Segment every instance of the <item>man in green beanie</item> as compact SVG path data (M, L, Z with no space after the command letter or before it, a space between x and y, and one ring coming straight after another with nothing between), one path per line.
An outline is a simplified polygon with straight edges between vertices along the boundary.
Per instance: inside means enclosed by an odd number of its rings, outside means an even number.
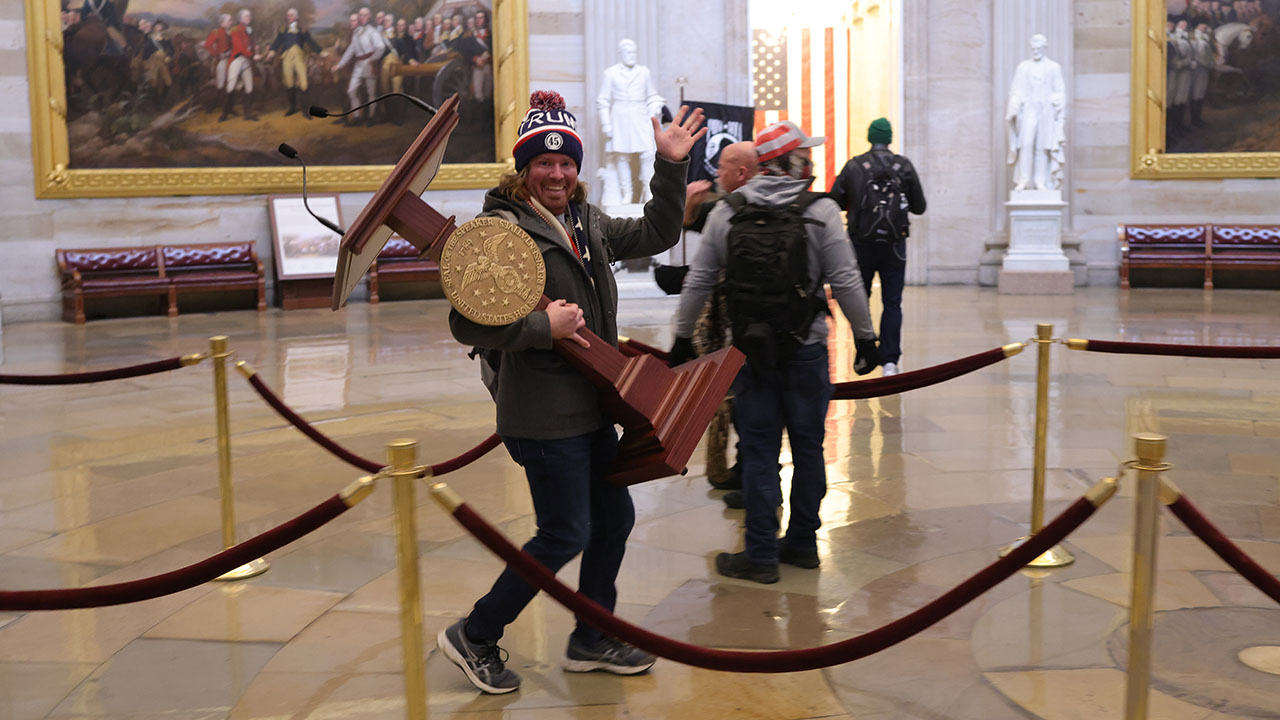
M879 272L883 310L879 332L884 376L896 375L900 368L902 315L901 300L905 282L906 242L909 232L908 212L919 215L926 210L926 202L918 176L909 159L891 152L892 126L886 118L878 118L869 125L867 137L872 146L868 152L850 159L832 185L828 195L847 213L847 227L866 292L870 295L874 276Z

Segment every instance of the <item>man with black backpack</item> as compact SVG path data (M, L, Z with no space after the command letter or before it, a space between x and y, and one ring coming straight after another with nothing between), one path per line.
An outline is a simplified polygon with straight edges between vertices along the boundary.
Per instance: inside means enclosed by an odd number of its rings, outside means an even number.
M832 185L829 195L847 214L848 235L853 244L865 291L870 296L874 276L879 272L883 310L880 325L880 349L885 376L895 375L899 371L902 316L901 301L905 282L906 240L909 235L909 213L919 215L925 212L926 202L918 176L909 160L887 148L892 139L892 127L886 118L878 118L870 124L867 137L872 146L868 152L850 159Z
M719 574L764 583L778 582L778 562L811 569L819 566L816 542L820 503L827 490L823 446L827 408L832 394L828 363L826 283L852 326L857 352L854 371L865 375L880 363L864 291L850 245L844 239L837 206L822 194L806 191L812 182L811 148L825 139L807 137L795 124L785 121L766 127L755 140L761 172L716 206L707 219L701 244L682 288L671 361L674 365L694 357L691 338L698 316L721 273L734 345L748 357L733 386L746 518L745 553L720 553L715 561ZM777 511L781 496L778 460L784 427L788 434L793 464L789 527L780 541Z

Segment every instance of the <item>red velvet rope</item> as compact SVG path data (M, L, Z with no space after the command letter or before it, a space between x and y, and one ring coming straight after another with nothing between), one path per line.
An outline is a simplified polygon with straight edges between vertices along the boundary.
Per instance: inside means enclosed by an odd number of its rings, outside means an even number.
M456 457L434 465L430 466L431 476L440 476L457 470L475 461L501 444L501 438L495 433L489 436L478 445Z
M301 432L334 455L357 468L373 473L380 471L384 465L360 456L344 448L318 430L290 408L254 374L248 377L248 381L268 405Z
M988 590L1061 541L1093 514L1095 507L1082 497L1038 533L1012 551L929 604L891 623L853 638L814 648L779 651L742 651L710 649L668 638L631 624L606 611L603 607L559 582L553 573L515 546L464 503L453 512L454 518L528 582L543 590L590 625L652 653L683 664L721 671L767 673L794 672L833 666L866 657L908 638L936 623Z
M1220 346L1147 343L1095 340L1089 339L1087 347L1081 349L1093 352L1108 353L1197 357L1267 359L1280 359L1280 346Z
M359 469L375 473L381 470L384 466L354 453L338 444L318 430L290 408L254 374L248 378L251 385L272 408L301 432L337 457ZM493 434L474 447L458 456L434 465L430 466L431 476L440 476L452 472L468 465L498 446L502 442L497 434Z
M55 385L92 383L154 374L182 368L182 357L175 357L169 359L107 370L49 375L30 375L0 374L0 384L31 385Z
M1258 589L1276 602L1280 604L1280 579L1261 566L1217 529L1184 495L1168 506L1170 510L1177 517L1224 561Z
M1003 347L990 350L926 368L891 376L866 380L849 381L835 384L833 399L839 400L871 398L896 394L943 382L968 373L973 372L1006 359Z
M108 606L136 602L175 593L212 580L253 560L279 549L313 531L345 512L349 507L336 494L310 510L280 525L197 563L164 574L116 584L66 589L15 591L0 591L0 611L60 610Z

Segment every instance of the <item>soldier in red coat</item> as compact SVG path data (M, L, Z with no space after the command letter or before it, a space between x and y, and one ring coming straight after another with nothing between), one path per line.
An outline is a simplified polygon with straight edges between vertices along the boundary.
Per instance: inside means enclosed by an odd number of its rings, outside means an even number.
M251 11L246 8L239 10L239 23L230 29L229 34L231 45L230 60L226 87L227 97L219 122L229 118L233 110L235 94L238 90L243 92L243 101L244 119L252 121L258 120L251 107L254 62L262 59L262 55L258 54L250 23L252 19Z

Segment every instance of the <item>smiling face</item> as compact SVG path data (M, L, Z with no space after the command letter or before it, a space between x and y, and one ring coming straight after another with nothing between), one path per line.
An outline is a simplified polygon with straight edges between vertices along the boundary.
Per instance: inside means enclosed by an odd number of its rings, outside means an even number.
M528 174L524 184L526 189L533 198L557 215L562 214L567 208L569 200L578 184L578 170L574 161L570 156L559 153L544 153L535 157L528 165Z

